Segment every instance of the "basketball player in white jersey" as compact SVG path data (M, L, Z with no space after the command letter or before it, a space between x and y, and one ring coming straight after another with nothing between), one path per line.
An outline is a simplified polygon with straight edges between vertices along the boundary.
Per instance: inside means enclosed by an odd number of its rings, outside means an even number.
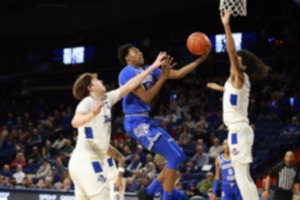
M230 76L226 82L224 87L216 87L219 91L224 91L223 96L223 120L229 131L228 136L228 140L231 158L235 173L236 180L244 200L258 200L258 193L255 185L250 175L249 165L252 161L252 153L251 153L254 137L253 131L249 125L248 111L250 88L250 83L248 75L254 78L265 77L270 68L267 66L258 58L252 53L246 50L241 50L236 53L235 45L229 22L230 22L231 10L224 12L224 15L221 14L221 20L225 29L227 50L230 61Z
M163 61L167 54L161 52L154 63L148 68L124 85L117 89L110 92L106 92L106 89L102 82L97 78L97 74L85 73L80 76L75 82L73 88L73 94L75 98L81 100L76 109L75 115L72 121L72 125L74 128L78 128L78 140L69 162L69 169L70 175L75 185L75 196L76 200L91 200L114 199L112 196L106 197L107 193L103 191L107 185L108 174L107 173L108 170L105 163L108 156L112 157L118 161L118 177L115 184L115 190L122 190L124 186L123 183L122 178L124 171L124 158L117 150L110 145L111 129L111 108L117 101L140 85L145 78L155 69L162 65L164 62L168 62L168 59Z

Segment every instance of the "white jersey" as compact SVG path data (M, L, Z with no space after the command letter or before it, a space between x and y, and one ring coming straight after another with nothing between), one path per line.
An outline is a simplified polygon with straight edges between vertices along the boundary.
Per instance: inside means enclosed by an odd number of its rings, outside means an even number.
M248 75L244 72L244 83L241 89L237 89L232 86L230 78L226 81L224 88L223 99L223 120L226 126L229 127L235 123L244 122L248 124L249 123L248 114L249 97L250 91L250 83Z
M78 128L78 138L75 149L74 148L73 154L77 153L82 154L82 153L86 155L94 158L98 157L103 158L102 156L105 156L107 151L110 144L111 132L111 108L119 99L120 94L120 90L119 89L106 93L107 98L103 103L103 105L99 114L93 118L88 122L82 126ZM81 101L76 108L76 112L81 111L79 112L90 113L93 105L98 101L93 98L89 96ZM91 146L91 142L99 148L103 152L95 152ZM100 156L99 153L103 153Z

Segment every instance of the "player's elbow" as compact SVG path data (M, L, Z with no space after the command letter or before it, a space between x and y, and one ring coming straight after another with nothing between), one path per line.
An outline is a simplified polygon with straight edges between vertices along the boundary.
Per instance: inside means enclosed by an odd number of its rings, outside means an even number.
M76 119L73 119L71 122L72 127L74 128L78 128L79 126L79 124Z

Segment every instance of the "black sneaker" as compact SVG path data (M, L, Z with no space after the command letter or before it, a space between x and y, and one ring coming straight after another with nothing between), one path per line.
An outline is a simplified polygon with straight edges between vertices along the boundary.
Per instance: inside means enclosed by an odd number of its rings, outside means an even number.
M151 196L146 193L146 190L147 189L143 188L141 189L136 193L139 200L154 200L154 196Z

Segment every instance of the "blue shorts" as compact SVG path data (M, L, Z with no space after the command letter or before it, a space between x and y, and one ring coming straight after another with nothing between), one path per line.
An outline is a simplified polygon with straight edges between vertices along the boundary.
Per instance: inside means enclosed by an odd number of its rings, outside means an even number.
M240 191L237 185L238 184L235 184L232 186L228 184L223 184L222 187L222 200L243 200L242 196L241 195Z
M172 169L178 170L179 164L186 160L186 156L180 148L175 141L166 131L159 127L157 123L148 117L144 116L126 116L124 120L124 125L125 129L129 136L138 141L147 149L152 152L157 153L164 157L167 161L166 166Z

